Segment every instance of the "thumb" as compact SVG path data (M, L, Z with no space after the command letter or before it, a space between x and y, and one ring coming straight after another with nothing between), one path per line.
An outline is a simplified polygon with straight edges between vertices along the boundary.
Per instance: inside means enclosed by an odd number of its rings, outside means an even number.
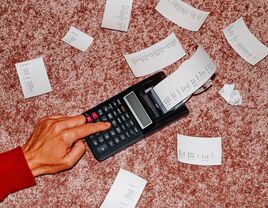
M69 167L73 167L83 155L85 153L86 149L85 143L81 140L80 140L76 142L75 142L73 146L69 152L66 156L66 158L65 159Z

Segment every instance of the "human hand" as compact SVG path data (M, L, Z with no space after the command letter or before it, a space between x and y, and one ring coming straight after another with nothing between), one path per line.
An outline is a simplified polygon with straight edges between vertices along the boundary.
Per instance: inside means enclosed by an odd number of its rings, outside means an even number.
M67 116L57 115L43 118L39 121L33 133L27 142L22 148L27 162L33 174L33 176L37 176L45 174L51 174L59 172L70 168L74 166L82 156L86 150L85 143L81 140L87 136L110 128L110 123L105 122L93 123L89 123L85 124L86 118L81 115L69 117Z

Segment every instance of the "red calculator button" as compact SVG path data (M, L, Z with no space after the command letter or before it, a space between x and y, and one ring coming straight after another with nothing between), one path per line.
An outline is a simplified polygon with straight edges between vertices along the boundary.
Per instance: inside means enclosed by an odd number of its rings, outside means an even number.
M98 114L95 112L94 112L90 115L92 115L93 119L95 119L95 120L99 118Z
M89 116L86 117L88 123L94 122L93 121L93 119Z

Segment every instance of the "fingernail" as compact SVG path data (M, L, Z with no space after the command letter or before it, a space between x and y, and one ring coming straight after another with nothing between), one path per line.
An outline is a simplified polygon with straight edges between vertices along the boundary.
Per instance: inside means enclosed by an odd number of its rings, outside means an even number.
M111 127L111 123L109 122L105 122L106 127L108 128L109 127L110 128Z

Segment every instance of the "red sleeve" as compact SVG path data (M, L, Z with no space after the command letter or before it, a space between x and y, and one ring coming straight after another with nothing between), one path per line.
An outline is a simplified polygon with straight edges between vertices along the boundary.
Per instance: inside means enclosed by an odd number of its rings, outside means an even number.
M14 149L4 153L0 154L0 202L3 201L6 196L11 193L31 186L35 185L35 180L25 158L22 150L21 147L18 147Z

